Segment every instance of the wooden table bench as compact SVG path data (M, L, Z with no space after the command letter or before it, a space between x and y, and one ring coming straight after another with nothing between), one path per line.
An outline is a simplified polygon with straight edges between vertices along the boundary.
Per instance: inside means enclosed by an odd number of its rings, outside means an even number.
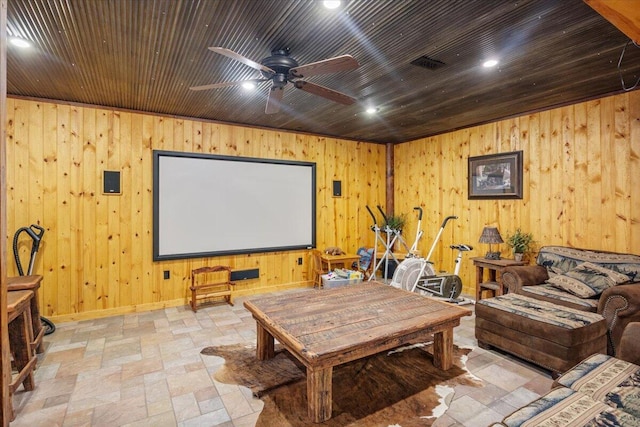
M34 389L35 383L33 372L35 368L37 360L34 352L33 345L32 327L30 305L34 295L33 291L25 290L8 292L7 305L8 318L9 342L10 350L13 357L15 366L18 372L13 378L9 386L9 396L10 400L21 383L26 391L30 391ZM16 417L11 402L9 406L11 421Z
M32 291L34 295L30 303L30 313L33 329L32 336L33 340L32 345L38 354L44 353L43 336L44 338L45 329L42 324L39 307L39 297L38 293L43 277L40 275L26 275L28 276L7 277L7 291L22 291L27 290Z
M452 366L453 328L459 325L461 317L471 315L471 310L442 302L376 282L367 282L360 284L325 290L309 290L296 293L261 297L245 301L244 306L252 313L257 325L257 359L264 360L274 357L274 337L307 368L308 413L313 422L323 422L332 417L332 373L333 367L407 344L428 341L434 333L434 365L446 371Z

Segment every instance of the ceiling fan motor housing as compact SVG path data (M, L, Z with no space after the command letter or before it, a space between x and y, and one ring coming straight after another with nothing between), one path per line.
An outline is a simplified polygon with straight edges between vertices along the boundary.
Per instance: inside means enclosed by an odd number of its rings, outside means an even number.
M274 70L278 78L274 78L274 82L281 81L286 83L290 69L297 67L299 65L297 61L289 56L288 50L272 50L272 56L265 58L261 61L261 64ZM267 72L262 71L263 76L267 78L275 77Z
M272 78L274 88L275 87L285 87L288 82L287 75L280 73L276 73Z

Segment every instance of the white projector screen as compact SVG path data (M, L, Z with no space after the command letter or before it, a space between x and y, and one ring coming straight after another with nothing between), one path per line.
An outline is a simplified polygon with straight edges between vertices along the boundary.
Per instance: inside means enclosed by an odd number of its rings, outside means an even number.
M247 253L315 248L315 181L316 167L315 163L162 151L153 150L153 193L154 224L153 261Z

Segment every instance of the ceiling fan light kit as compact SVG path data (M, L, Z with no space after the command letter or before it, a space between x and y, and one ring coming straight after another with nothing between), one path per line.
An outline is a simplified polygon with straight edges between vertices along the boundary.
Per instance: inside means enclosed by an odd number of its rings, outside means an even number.
M359 67L357 60L350 55L344 55L302 65L290 56L289 48L272 50L271 56L265 58L259 63L223 47L209 47L209 50L242 63L261 72L263 78L219 83L193 87L189 89L196 91L222 88L229 86L240 85L244 86L248 83L256 83L271 80L272 82L265 109L265 114L274 114L280 111L281 103L284 93L284 88L291 82L295 87L313 95L319 96L334 102L346 105L350 105L356 102L355 98L329 88L302 79L317 75L334 73L354 70Z

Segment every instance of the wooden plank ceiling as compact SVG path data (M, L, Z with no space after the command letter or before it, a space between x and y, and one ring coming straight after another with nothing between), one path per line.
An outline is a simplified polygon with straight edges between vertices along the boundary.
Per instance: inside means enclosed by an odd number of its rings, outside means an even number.
M628 37L581 0L393 0L350 0L333 12L324 8L320 0L8 0L8 34L30 40L34 47L28 50L8 47L8 94L90 104L304 132L381 143L407 141L527 112L619 92L622 87L616 64ZM252 93L238 86L195 92L188 87L262 77L258 70L208 50L209 45L225 47L258 62L275 49L288 48L300 65L346 54L353 55L361 65L357 70L309 77L309 81L352 96L358 101L349 107L286 85L281 112L264 114L271 81L260 83ZM622 66L627 87L640 76L640 48L628 48ZM410 62L424 55L445 63L436 69L421 68ZM500 61L496 68L486 69L480 64L493 56ZM374 116L363 112L370 105L380 109Z

